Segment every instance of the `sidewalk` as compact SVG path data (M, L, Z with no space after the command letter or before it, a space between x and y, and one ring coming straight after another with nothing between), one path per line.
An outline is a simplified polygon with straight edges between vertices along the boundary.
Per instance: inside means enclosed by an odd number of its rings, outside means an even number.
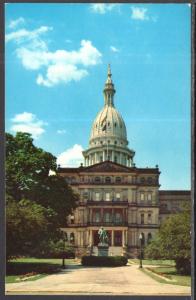
M68 268L57 274L50 275L35 281L31 281L16 283L6 284L6 295L21 294L72 294L89 295L98 294L102 295L106 294L115 295L190 295L191 291L191 288L186 286L181 286L170 284L159 283L140 270L137 265L126 266L113 268L99 267L101 268L89 267L89 268L77 265L70 265Z

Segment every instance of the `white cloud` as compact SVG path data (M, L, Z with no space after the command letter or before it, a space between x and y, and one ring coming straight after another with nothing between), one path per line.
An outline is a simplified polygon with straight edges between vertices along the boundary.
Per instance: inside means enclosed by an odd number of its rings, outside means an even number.
M65 134L66 132L67 131L63 129L63 130L60 129L56 131L58 132L56 133L61 134Z
M119 52L119 49L115 48L117 47L111 46L110 45L110 50L113 52Z
M131 18L135 20L139 20L143 21L146 20L146 21L150 19L149 17L147 8L135 7L131 7L132 12L131 17Z
M25 21L23 17L19 17L18 19L12 20L10 22L8 26L8 28L13 29L21 25L24 25L25 23Z
M5 41L7 42L14 41L19 44L22 43L30 41L34 41L39 40L40 36L41 35L53 29L52 28L52 27L45 26L41 26L40 28L31 31L24 29L25 28L19 30L8 33L5 36Z
M61 166L61 167L65 167L69 166L74 167L78 167L83 161L83 156L82 154L83 148L81 145L75 144L73 147L68 149L64 152L60 154L57 158L57 164Z
M105 14L107 12L112 10L118 6L120 5L116 4L107 4L101 3L97 3L95 4L90 4L90 8L92 12L100 14Z
M15 123L22 122L27 123L31 122L35 119L35 115L31 113L25 112L23 112L23 113L15 115L14 118L11 119L12 122L17 122Z
M82 40L80 44L80 48L76 50L68 51L64 49L60 49L52 52L48 50L47 42L41 38L42 34L47 32L53 28L42 25L40 28L30 31L25 29L21 29L17 31L14 31L6 35L6 42L15 42L18 46L15 53L20 60L25 69L29 70L40 71L37 75L36 81L38 85L42 85L47 87L51 87L60 83L68 83L71 81L78 81L88 75L87 67L95 65L101 62L101 57L102 55L98 49L94 47L91 41L87 40Z
M27 132L33 135L31 136L36 139L42 134L46 131L45 130L43 127L47 124L46 123L38 119L37 118L34 114L26 112L20 114L16 114L11 120L13 124L10 129L14 132Z

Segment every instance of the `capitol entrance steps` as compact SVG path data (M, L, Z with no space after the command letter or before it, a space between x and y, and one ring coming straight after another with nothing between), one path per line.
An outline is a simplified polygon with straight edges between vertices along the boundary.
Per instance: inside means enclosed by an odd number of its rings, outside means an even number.
M123 255L123 248L119 246L110 246L109 248L108 255L111 256L119 256ZM98 248L97 246L93 246L93 250L92 255L97 256L98 256Z

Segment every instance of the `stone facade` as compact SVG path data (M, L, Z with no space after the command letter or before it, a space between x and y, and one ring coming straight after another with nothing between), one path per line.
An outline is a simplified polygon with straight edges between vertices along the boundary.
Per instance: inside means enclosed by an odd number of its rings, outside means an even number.
M190 201L190 191L159 191L159 178L160 172L158 166L151 168L137 168L133 161L135 152L128 148L127 134L125 124L121 116L114 106L114 102L113 98L115 91L111 76L111 71L109 66L108 75L104 90L104 107L95 119L91 131L89 143L89 148L83 152L84 158L84 164L77 168L65 168L59 167L58 171L59 175L63 176L79 196L78 206L68 218L66 228L61 228L67 234L67 238L75 247L77 256L88 254L97 255L98 235L98 230L102 226L107 230L109 237L109 255L126 255L130 257L134 257L138 256L139 246L139 236L142 232L144 244L148 243L155 235L159 229L161 221L171 214L181 209L183 202Z

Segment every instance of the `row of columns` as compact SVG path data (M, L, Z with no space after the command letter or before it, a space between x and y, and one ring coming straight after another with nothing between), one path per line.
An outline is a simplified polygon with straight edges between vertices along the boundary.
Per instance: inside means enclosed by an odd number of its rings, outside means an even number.
M89 213L90 217L89 222L93 222L93 210L94 212L99 210L100 212L100 222L104 221L103 220L104 214L104 212L108 212L110 209L112 218L113 220L113 218L115 210L116 212L120 212L121 210L122 216L122 221L126 222L127 220L127 210L125 208L119 209L113 209L115 208L107 209L101 208L99 209L90 209L90 212Z
M96 152L85 157L85 166L89 166L100 162L100 156L102 156L102 161L104 161L108 160L107 153L106 149L101 152ZM129 159L130 156L126 155L126 159L124 162L122 152L118 153L113 150L112 151L111 155L112 154L110 158L110 161L115 162L115 154L117 155L118 159L117 158L117 163L130 167L132 165L132 161L131 158Z

